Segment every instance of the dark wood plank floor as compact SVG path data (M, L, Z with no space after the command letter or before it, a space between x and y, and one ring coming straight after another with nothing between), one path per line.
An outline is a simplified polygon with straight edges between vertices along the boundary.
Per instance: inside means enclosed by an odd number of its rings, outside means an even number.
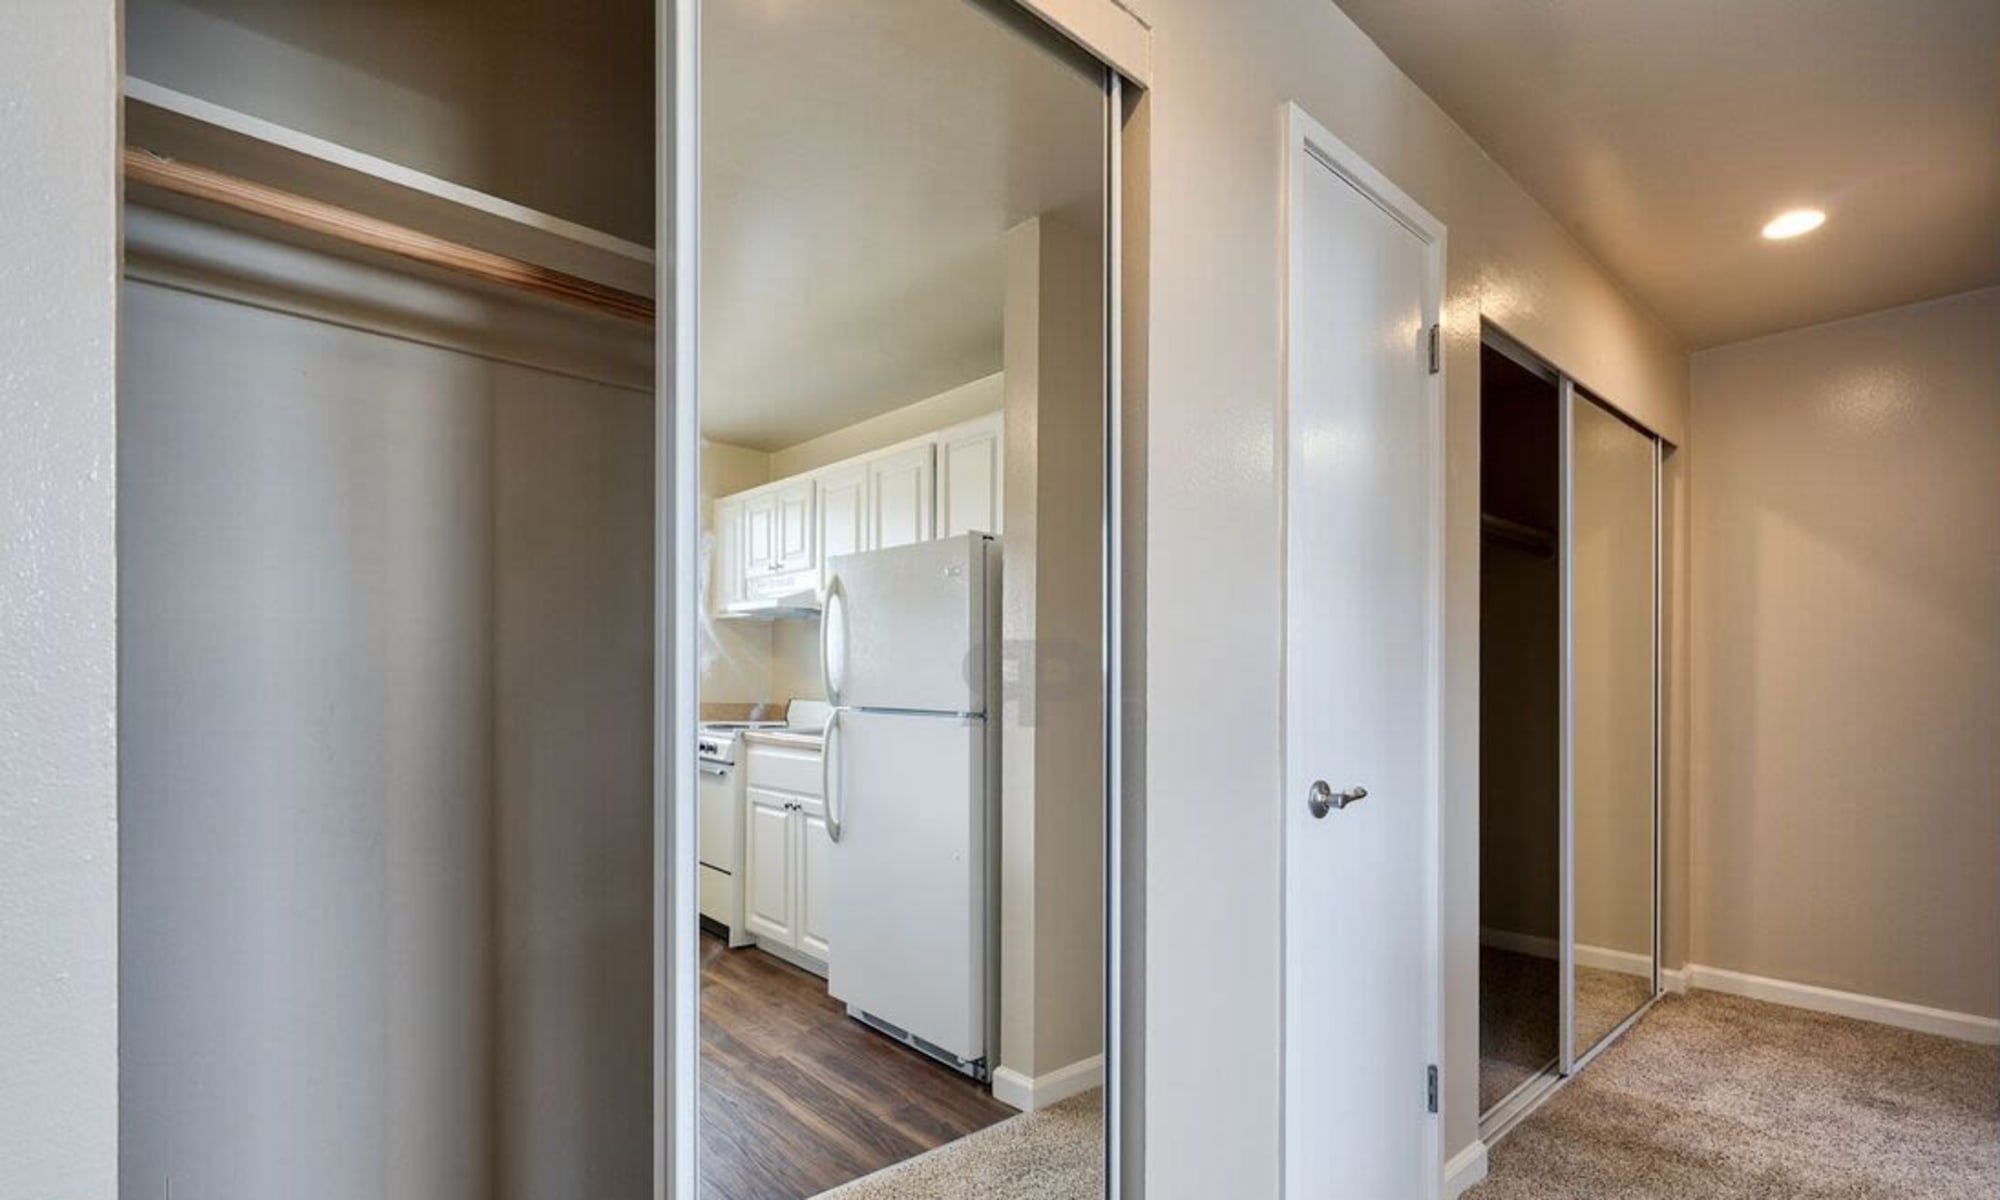
M704 932L701 938L701 1094L700 1169L703 1200L801 1200L1015 1115L981 1087L850 1019L826 991L824 981L755 949L728 950L722 940Z

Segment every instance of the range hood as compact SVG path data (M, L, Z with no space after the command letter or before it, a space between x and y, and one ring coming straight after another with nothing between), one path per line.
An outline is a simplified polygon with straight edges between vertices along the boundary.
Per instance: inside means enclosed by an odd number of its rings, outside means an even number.
M816 619L821 615L821 601L816 588L810 583L810 573L807 580L795 580L779 586L777 580L760 581L765 587L752 586L751 595L727 605L719 615L726 619L775 621Z
M802 600L793 603L777 599L739 601L728 606L720 615L723 619L742 620L798 620L815 619L822 616L817 597L808 596Z

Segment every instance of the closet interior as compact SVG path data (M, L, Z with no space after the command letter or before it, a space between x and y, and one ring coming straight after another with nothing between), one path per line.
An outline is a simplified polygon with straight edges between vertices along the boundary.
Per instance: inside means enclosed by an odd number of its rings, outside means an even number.
M571 6L536 0L130 0L127 6L125 273L120 327L121 1192L137 1196L459 1199L652 1194L654 7L642 0Z
M1562 1078L1574 1074L1658 995L1659 441L1506 336L1489 328L1482 343L1481 608L1481 928L1480 985L1482 1134L1490 1140L1505 1133Z

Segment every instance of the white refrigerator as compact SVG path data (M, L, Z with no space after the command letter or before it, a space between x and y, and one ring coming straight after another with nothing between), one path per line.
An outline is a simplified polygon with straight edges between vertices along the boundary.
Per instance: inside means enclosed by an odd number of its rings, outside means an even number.
M977 1078L986 1078L997 1032L998 808L999 546L991 537L967 535L831 559L822 620L822 665L831 712L825 732L825 802L827 811L829 992L855 1016Z

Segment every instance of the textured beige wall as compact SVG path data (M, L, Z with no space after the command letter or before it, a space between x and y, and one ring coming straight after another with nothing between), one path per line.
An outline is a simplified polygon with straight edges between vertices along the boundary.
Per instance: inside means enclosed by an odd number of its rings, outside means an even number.
M1678 970L1690 963L1690 808L1689 785L1691 714L1689 647L1691 584L1690 507L1688 491L1689 451L1667 450L1662 461L1661 521L1663 586L1661 627L1662 691L1660 965L1663 970Z
M1008 232L1005 358L1005 531L1003 543L1003 632L1008 681L1002 719L1002 919L1001 1068L1031 1079L1088 1059L1102 1050L1103 770L1101 663L1102 464L1103 296L1101 239L1045 216Z
M1442 1154L1455 1155L1476 1138L1477 1101L1479 421L1478 322L1483 315L1677 443L1685 436L1686 354L1678 340L1623 294L1570 237L1327 0L1147 0L1155 35L1151 138L1147 487L1146 872L1146 1183L1153 1197L1276 1194L1280 1146L1280 804L1278 745L1281 647L1277 423L1280 409L1282 104L1292 98L1449 226L1446 288L1447 572L1445 847L1446 1010Z
M2000 1016L2000 557L2000 289L1990 289L1707 351L1695 357L1691 480L1693 536L1692 960L1711 966L1988 1016Z

